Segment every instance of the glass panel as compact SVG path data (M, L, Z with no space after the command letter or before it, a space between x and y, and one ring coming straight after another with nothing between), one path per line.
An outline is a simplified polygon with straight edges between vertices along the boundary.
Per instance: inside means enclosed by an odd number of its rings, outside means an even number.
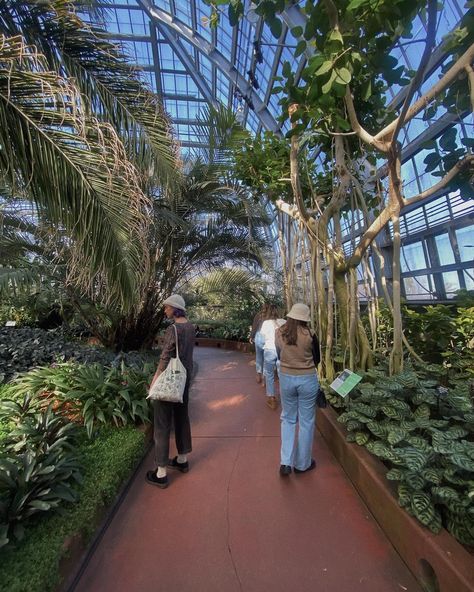
M472 270L464 270L464 278L467 290L474 290L474 269Z
M425 275L420 275L422 276L411 277L403 279L405 290L407 300L433 300L434 296L430 290L429 280L429 276Z
M459 249L459 253L461 261L472 261L474 258L474 226L469 226L461 229L458 229L455 231Z
M455 292L460 289L460 286L458 274L455 270L452 272L447 272L442 274L443 279L447 298L449 299L455 297Z
M420 241L401 247L401 272L407 272L427 268L427 264L424 253L422 242Z
M453 251L450 243L448 233L436 236L435 240L437 248L440 265L447 265L455 263L455 259Z

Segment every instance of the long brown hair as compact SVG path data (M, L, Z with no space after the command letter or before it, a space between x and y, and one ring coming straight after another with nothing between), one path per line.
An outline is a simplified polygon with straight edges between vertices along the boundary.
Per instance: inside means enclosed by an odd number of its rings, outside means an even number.
M278 310L277 306L273 304L268 304L265 315L264 319L267 320L275 320L279 318Z
M280 329L280 331L282 338L287 345L296 345L297 343L298 327L303 327L309 331L309 329L306 321L297 320L289 317L287 317L287 321Z

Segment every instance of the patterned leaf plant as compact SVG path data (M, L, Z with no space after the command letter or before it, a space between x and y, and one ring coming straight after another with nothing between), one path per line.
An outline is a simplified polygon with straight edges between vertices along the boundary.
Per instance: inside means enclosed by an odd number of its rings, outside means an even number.
M438 382L431 366L418 373L409 369L395 377L388 378L378 371L369 371L339 418L349 432L347 439L365 447L373 454L379 457L388 467L387 479L398 482L397 492L400 505L409 513L434 532L439 532L442 526L448 529L461 543L472 546L474 542L474 417L473 402L469 394L469 385L461 382L453 384L446 395L440 395L436 389Z

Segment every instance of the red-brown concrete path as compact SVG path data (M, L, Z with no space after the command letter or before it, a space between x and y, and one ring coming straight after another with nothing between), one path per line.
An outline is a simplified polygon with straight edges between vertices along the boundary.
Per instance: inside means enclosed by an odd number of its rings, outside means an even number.
M170 472L170 487L164 490L145 484L145 471L153 466L153 455L148 457L82 576L74 592L355 592L420 592L420 588L376 523L317 432L313 451L318 464L316 471L283 479L279 475L279 413L266 408L262 387L256 384L253 359L250 355L215 349L197 349L195 356L200 368L192 389L190 406L194 450L190 457L190 471L186 474Z

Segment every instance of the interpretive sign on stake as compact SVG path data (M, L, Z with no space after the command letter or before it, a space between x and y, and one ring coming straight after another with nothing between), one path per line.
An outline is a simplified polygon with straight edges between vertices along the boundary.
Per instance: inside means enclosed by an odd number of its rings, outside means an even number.
M331 383L330 387L338 394L343 397L346 397L349 393L362 379L362 377L348 369L346 369Z
M16 326L16 321L6 321L5 326L8 327L12 327Z

